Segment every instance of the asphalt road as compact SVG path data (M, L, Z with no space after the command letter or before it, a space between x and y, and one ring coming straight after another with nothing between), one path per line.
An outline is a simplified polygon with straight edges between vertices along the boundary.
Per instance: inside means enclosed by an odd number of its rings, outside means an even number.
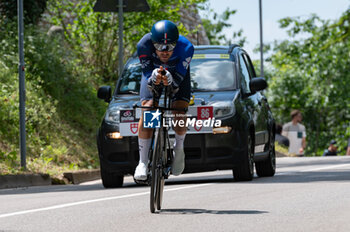
M177 177L171 177L167 182L164 193L163 210L156 214L151 214L149 210L149 186L136 186L130 176L125 179L125 187L120 189L104 189L100 181L91 182L80 185L52 186L0 190L0 231L43 231L47 232L62 231L171 231L260 231L318 231L350 231L350 157L317 157L313 158L277 158L278 171L274 177L264 178L255 178L250 182L233 182L231 171L221 171L192 174L187 174Z

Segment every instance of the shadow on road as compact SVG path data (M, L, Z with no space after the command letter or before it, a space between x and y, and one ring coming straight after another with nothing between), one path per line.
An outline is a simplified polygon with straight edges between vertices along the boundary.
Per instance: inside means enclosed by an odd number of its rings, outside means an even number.
M102 184L96 184L92 185L56 185L42 186L24 187L13 189L8 189L0 190L0 195L24 194L46 193L55 192L62 192L83 191L92 191L101 190L101 191L105 190Z
M209 175L197 177L192 177L194 176L189 177L185 174L180 177L174 178L173 179L171 175L167 181L166 179L165 185L180 185L193 184L212 183L228 183L235 182L232 175L224 175L220 174L214 175ZM129 184L131 185L125 186L126 187L137 187L140 185Z
M350 181L350 170L341 170L337 171L327 171L293 172L283 172L279 173L278 170L274 177L254 177L253 181L235 182L231 175L204 176L199 179L189 178L185 178L173 180L169 180L165 185L181 185L190 184L213 183L222 183L245 184L260 184L273 183L277 184L284 183L300 183L323 182L333 182Z
M163 209L158 213L161 214L167 214L174 215L179 214L184 215L203 214L211 214L224 215L243 214L261 214L268 213L267 211L249 210L216 210L198 209Z
M256 183L256 184L277 183L275 184L284 183L300 183L323 182L342 182L346 181L346 182L350 181L350 170L346 171L340 170L338 171L327 171L319 172L321 171L307 172L294 172L282 173L278 173L273 177L257 178L252 181Z
M235 182L231 175L225 174L207 175L203 175L199 177L181 175L181 177L173 178L170 177L165 184L166 186L177 185L188 185L208 183L216 183L221 184L230 183L239 185L244 184L261 184L300 183L325 182L350 182L350 170L342 169L343 170L331 171L288 172L277 172L274 177L267 177L261 178L255 177L253 181L243 182ZM63 192L105 191L112 190L110 189L106 189L100 184L84 185L69 185L45 186L4 190L0 190L0 195L25 194L30 194L50 192ZM143 188L148 190L150 186L144 185L138 185L133 182L126 182L122 188L114 189L115 191L122 192L127 189L138 188Z

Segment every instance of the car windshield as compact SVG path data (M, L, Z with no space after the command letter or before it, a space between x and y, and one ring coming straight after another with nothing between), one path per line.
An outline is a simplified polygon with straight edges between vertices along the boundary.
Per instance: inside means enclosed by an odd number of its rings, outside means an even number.
M190 66L191 72L191 86L194 91L209 91L226 90L230 90L234 89L236 77L235 79L234 62L230 60L222 59L193 59Z
M226 59L193 59L190 66L191 74L191 86L193 91L211 91L226 90L230 90L234 89L236 79L234 69L234 62L230 60ZM137 94L139 93L141 77L141 65L136 58L123 72L121 81L118 89L118 93L125 94Z

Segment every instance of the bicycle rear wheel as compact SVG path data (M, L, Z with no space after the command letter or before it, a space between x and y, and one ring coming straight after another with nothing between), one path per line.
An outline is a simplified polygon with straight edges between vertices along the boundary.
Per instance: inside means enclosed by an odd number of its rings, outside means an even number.
M151 180L150 209L152 213L154 213L156 208L160 210L161 201L160 197L161 199L162 194L160 194L160 191L162 191L161 185L162 171L161 158L162 142L161 133L160 129L156 129L154 133L154 141L152 158L151 171Z

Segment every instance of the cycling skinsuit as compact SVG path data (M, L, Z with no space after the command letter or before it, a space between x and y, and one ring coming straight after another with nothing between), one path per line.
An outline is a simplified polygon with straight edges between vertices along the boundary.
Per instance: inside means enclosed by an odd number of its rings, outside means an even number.
M148 100L152 100L152 93L148 87L148 80L151 76L152 73L155 68L159 68L161 66L166 69L172 74L174 87L179 89L173 97L173 101L179 100L190 101L191 90L190 75L189 65L193 55L194 49L192 44L185 37L180 35L177 43L170 58L167 63L162 63L156 53L151 39L151 35L152 34L148 33L141 39L137 45L137 52L140 62L142 66L142 75L140 91L140 95L141 101ZM154 99L157 101L160 99Z

